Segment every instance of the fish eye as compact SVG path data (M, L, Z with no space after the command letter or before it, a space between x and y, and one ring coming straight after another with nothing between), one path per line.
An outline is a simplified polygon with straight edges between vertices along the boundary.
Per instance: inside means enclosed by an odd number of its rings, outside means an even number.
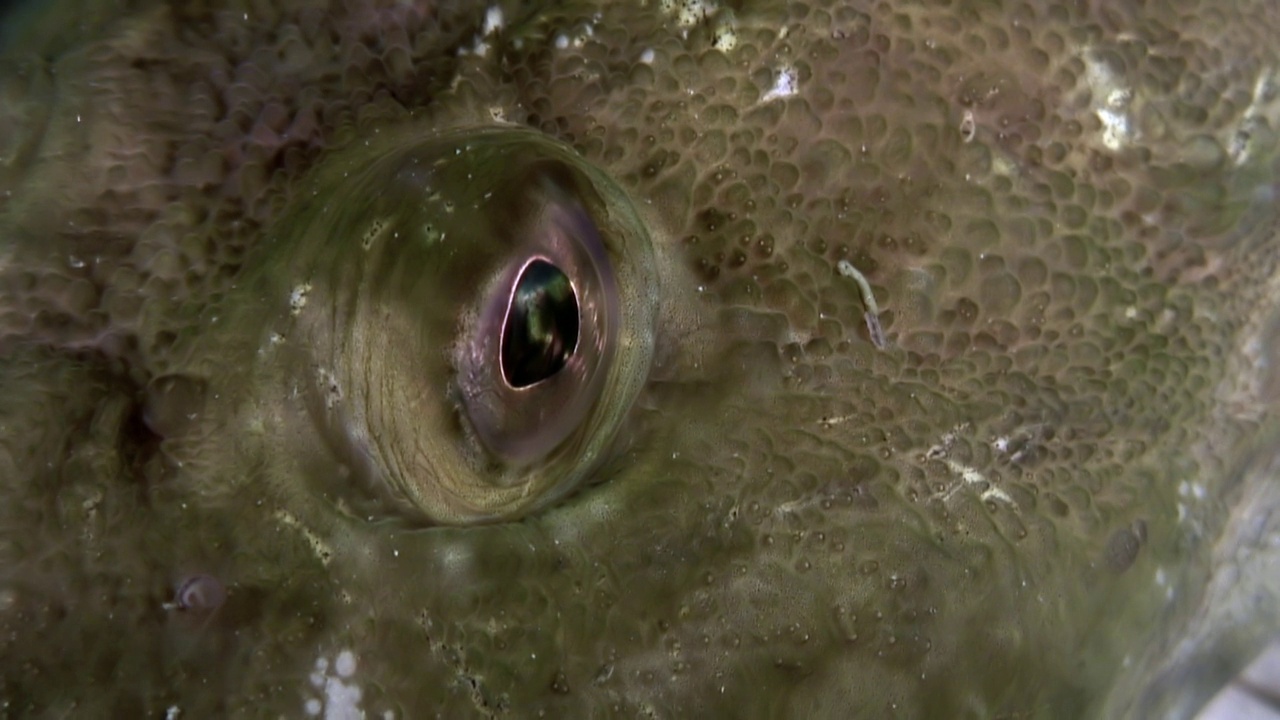
M572 436L602 398L605 381L615 360L623 301L605 236L589 210L577 199L580 191L560 165L539 164L529 169L527 179L519 184L522 198L511 211L512 253L480 295L478 313L461 329L462 340L454 357L457 390L468 424L489 455L510 468L540 463Z
M262 341L269 380L281 390L302 386L299 402L346 474L312 461L304 474L321 477L322 494L341 494L344 483L370 489L430 524L463 524L516 518L551 504L576 488L602 463L648 371L653 345L657 277L648 234L622 190L565 146L529 130L487 129L451 132L423 139L398 135L348 153L317 173L312 192L283 220L280 240L263 266L276 268L251 285L253 296L276 298Z

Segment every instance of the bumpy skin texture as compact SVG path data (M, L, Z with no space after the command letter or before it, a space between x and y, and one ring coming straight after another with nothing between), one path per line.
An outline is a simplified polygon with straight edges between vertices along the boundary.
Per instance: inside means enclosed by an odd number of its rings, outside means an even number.
M638 3L208 2L57 3L9 28L0 80L0 654L9 712L52 716L263 715L364 711L374 716L1055 717L1186 716L1278 623L1273 545L1276 303L1276 128L1280 123L1280 17L1269 2ZM344 283L290 261L318 241L301 227L328 211L355 220L332 228L360 243L364 207L332 197L376 198L381 188L340 182L382 153L441 131L522 126L565 144L624 192L652 242L657 278L642 299L656 312L654 358L607 454L573 496L516 520L463 527L432 525L351 469L307 400L316 345L282 329ZM360 367L379 403L448 393L447 370L381 384L398 357ZM210 612L173 607L175 587L203 573L226 586L225 602ZM857 284L836 270L845 259L867 276L878 302L887 347L871 344ZM404 303L387 322L411 322L423 306ZM272 341L298 350L293 362L263 349Z

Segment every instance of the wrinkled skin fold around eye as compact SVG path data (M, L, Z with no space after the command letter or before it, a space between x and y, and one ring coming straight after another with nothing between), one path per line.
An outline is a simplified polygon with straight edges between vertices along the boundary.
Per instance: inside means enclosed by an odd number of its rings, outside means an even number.
M68 2L27 14L0 44L0 648L8 707L22 715L342 716L973 717L1188 717L1280 627L1277 534L1277 172L1280 168L1280 12L1266 2L714 3L229 2ZM464 411L466 349L502 338L471 334L490 291L549 228L596 228L618 288L618 332L595 345L613 364L567 437L515 449L525 425L487 447ZM841 261L866 277L887 343L872 345L864 316L871 306ZM611 306L582 286L583 344ZM476 486L526 502L509 511L457 500ZM174 601L191 578L207 579L210 600ZM525 470L556 464L543 483L522 484Z
M304 184L303 200L287 210L228 295L206 312L206 336L192 343L183 366L170 369L180 376L217 377L219 349L238 347L251 364L202 409L216 436L178 463L224 452L217 445L250 429L271 447L282 443L296 450L265 459L272 476L295 477L345 503L361 488L434 525L515 519L554 502L581 485L608 455L618 427L647 375L653 350L658 292L651 241L622 191L563 146L538 133L502 127L426 134L412 125L331 155ZM503 324L523 267L541 257L570 273L576 286L583 338L558 374L533 387L510 388L502 374ZM387 514L372 507L359 513L370 518Z

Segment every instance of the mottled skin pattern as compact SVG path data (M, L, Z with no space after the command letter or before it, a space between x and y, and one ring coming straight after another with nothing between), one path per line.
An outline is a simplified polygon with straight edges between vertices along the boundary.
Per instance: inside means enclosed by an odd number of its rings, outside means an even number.
M1280 15L1270 2L62 2L7 28L0 71L0 665L6 714L80 717L338 716L357 707L375 717L1187 717L1277 626L1274 442ZM594 216L624 283L623 330L640 357L597 406L605 410L597 459L563 451L554 475L577 478L554 503L533 503L500 521L456 526L389 487L384 459L414 448L426 463L472 450L449 357L474 324L457 315L485 300L486 280L465 263L496 229L482 218L448 236L464 260L446 275L426 249L442 210L375 169L435 137L468 138L469 128L528 127L527 139L591 178L566 195L588 205L594 187L622 209ZM399 270L374 319L343 306L371 246ZM876 348L840 262L865 273L888 345ZM174 606L184 579L206 574L227 588L213 610ZM503 178L512 166L490 158L476 168L480 178ZM405 232L403 265L378 222ZM358 436L389 450L364 456L341 439ZM499 463L472 463L471 483L497 472ZM420 484L434 477L410 462L401 479ZM481 199L447 184L461 207Z

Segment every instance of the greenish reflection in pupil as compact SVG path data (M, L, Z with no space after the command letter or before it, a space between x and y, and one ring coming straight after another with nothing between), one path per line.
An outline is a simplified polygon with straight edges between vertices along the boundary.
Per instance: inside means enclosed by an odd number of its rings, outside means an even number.
M519 277L504 325L501 352L503 377L514 388L528 387L551 377L564 367L576 347L579 333L579 308L571 281L559 268L543 260L535 260L524 269Z

